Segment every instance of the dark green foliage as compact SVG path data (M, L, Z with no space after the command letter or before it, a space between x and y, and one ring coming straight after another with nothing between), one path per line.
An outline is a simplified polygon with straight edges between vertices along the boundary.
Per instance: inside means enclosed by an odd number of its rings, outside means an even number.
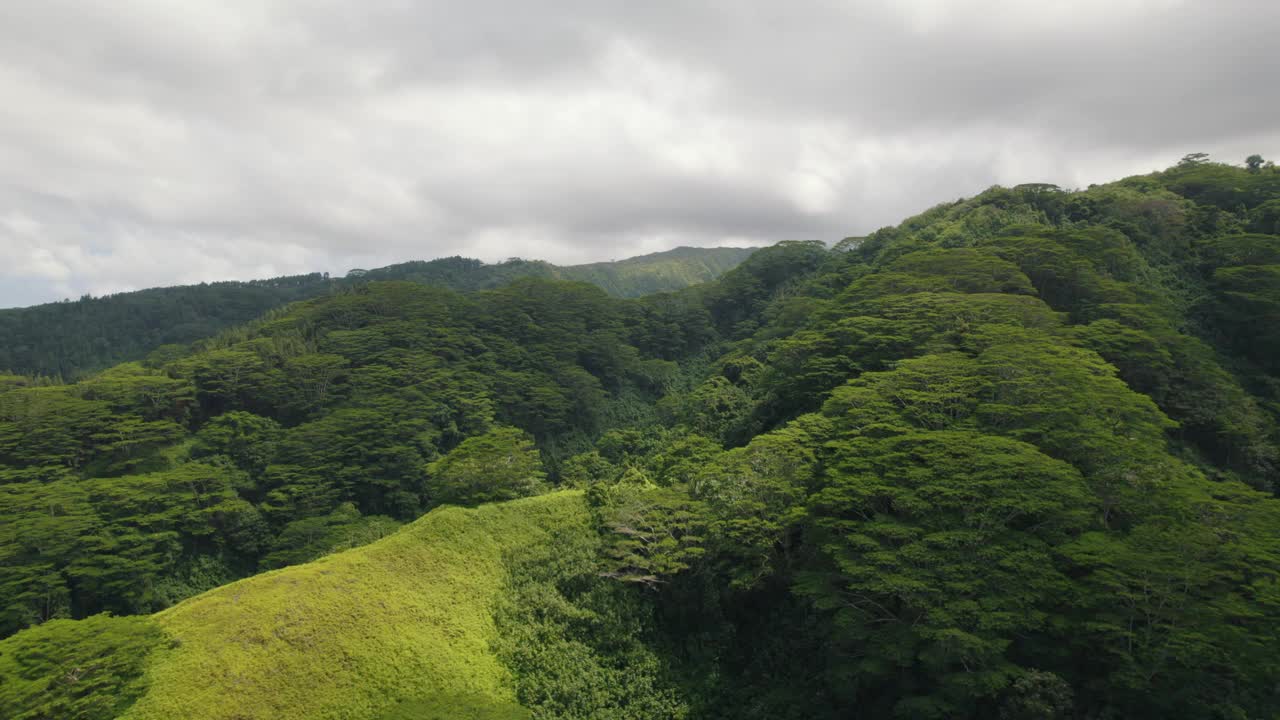
M148 352L167 344L183 344L215 334L228 327L251 320L274 307L326 293L336 282L319 273L250 282L225 282L155 289L39 305L28 308L0 310L0 367L16 372L55 375L70 378L123 361L143 359Z
M471 505L508 500L537 494L543 489L545 476L537 449L529 437L520 429L508 427L497 427L484 434L468 438L446 455L428 466L427 493L435 503Z
M691 391L663 401L669 420L744 448L699 456L700 470L666 472L663 447L584 475L597 497L609 497L638 472L698 500L700 554L660 578L659 601L675 655L688 664L698 717L846 717L850 708L873 717L1271 717L1280 706L1273 682L1277 656L1260 649L1280 633L1276 601L1275 500L1235 481L1271 489L1275 475L1277 398L1268 343L1270 237L1244 236L1222 208L1185 199L1221 196L1213 181L1249 187L1242 172L1193 159L1181 170L1073 194L1050 188L994 189L976 199L941 208L840 249L871 264L815 264L778 286L814 296L772 297L754 325L719 307L738 341ZM767 690L726 675L756 678Z
M602 540L594 536L559 536L546 546L521 550L515 558L508 591L495 616L502 638L498 646L499 655L515 675L518 699L538 718L562 718L566 720L672 720L688 716L687 704L678 691L670 668L652 646L656 640L652 605L626 585L600 577L596 572Z
M816 241L784 242L755 253L706 292L707 307L721 331L733 337L747 335L759 325L759 317L770 299L789 283L815 269L823 262L826 252L822 243Z
M1253 232L1275 235L1280 235L1280 200L1270 200L1252 209L1249 213L1249 220L1248 229Z
M0 309L0 370L73 378L118 362L148 358L160 365L175 358L178 346L208 337L290 303L349 289L370 280L404 280L463 291L493 288L520 278L564 279L591 283L618 297L633 297L676 290L713 279L748 258L755 248L683 248L612 262L560 267L543 262L514 259L492 265L461 257L406 263L369 271L354 271L342 280L319 273L248 282L227 282L153 289L14 309Z
M1210 286L1215 296L1213 311L1215 319L1222 332L1229 336L1231 346L1272 372L1280 369L1280 292L1280 264L1274 265L1246 265L1231 267L1221 267L1214 271Z
M621 260L570 266L558 266L542 261L513 258L497 264L486 264L478 260L456 257L420 262L403 263L361 273L359 277L364 280L403 280L467 291L490 289L524 278L585 282L597 286L616 297L629 298L676 290L713 279L742 262L754 252L754 248L680 248Z
M1049 672L1031 670L1015 680L1010 685L1000 706L1000 720L1065 720L1071 716L1073 693L1070 686L1061 678Z
M747 446L731 450L706 459L687 481L692 496L704 499L710 535L715 541L715 551L733 587L753 587L790 564L794 550L793 533L803 518L802 508L806 492L812 483L817 460L812 448L814 427L797 423L784 429L755 437Z
M608 534L609 541L602 551L602 575L625 582L653 585L686 569L704 553L705 518L701 504L680 492L646 486L644 473L634 469L622 476L616 485L593 496L602 517L602 525Z
M914 718L1231 719L1280 717L1280 502L1274 496L1280 464L1280 242L1274 234L1280 175L1263 160L1232 168L1193 154L1171 170L1076 192L1040 184L993 189L835 246L792 241L759 252L712 284L626 302L537 263L406 265L389 277L471 285L467 294L406 282L359 281L184 348L169 348L70 385L49 377L0 375L0 627L6 633L56 618L159 609L219 582L373 541L436 505L502 502L563 485L583 489L595 524L516 552L493 639L519 706L451 696L400 705L394 717L678 718Z
M409 416L399 418L394 414L399 402L384 408L346 408L338 410L321 419L292 428L281 440L273 461L264 474L261 487L264 511L276 518L302 517L324 512L345 501L354 501L361 511L410 518L422 510L426 491L427 463L435 452L433 426L428 418Z
M6 708L5 717L16 720L112 720L131 705L146 689L144 671L147 654L164 642L163 632L151 619L143 617L113 617L103 614L77 622L54 620L0 644L0 708Z
M0 485L4 522L0 524L0 595L3 599L0 618L0 631L7 635L23 627L54 618L70 616L72 611L72 592L62 571L84 552L84 540L101 524L89 502L86 488L72 481L57 481L48 483L32 482Z
M1280 191L1280 173L1273 168L1266 172L1248 172L1229 165L1206 162L1179 165L1157 175L1157 180L1174 192L1199 204L1215 207L1227 211L1233 211L1241 207L1248 209L1274 199Z
M232 411L214 418L197 433L190 451L192 457L223 456L229 459L240 469L254 476L260 476L276 453L282 432L279 424L270 418L265 418L241 411Z
M1121 716L1192 717L1273 716L1280 708L1280 697L1264 677L1274 678L1278 666L1271 649L1277 636L1276 554L1277 514L1274 500L1232 484L1207 485L1197 478L1171 477L1165 492L1147 498L1148 510L1141 524L1125 535L1088 533L1064 549L1074 572L1089 571L1080 581L1079 599L1072 611L1078 619L1076 632L1068 636L1073 656L1090 647L1091 665L1077 669L1077 705L1094 705L1099 714L1106 709Z
M156 604L162 607L169 607L189 598L228 583L239 578L237 570L220 557L208 555L194 555L179 562L171 572L154 583L154 591Z
M291 522L285 526L273 543L270 551L260 560L263 568L276 568L288 565L304 563L330 553L359 546L373 542L394 532L400 527L400 523L385 516L364 516L350 503L343 503L328 515L307 517Z
M846 292L847 297L861 299L926 291L941 292L1031 294L1033 290L1031 283L1015 265L992 255L982 253L966 248L917 251L900 257L891 264L887 271L865 276L851 285Z
M126 613L160 609L213 584L371 541L436 505L492 503L546 490L546 476L610 425L646 417L627 408L650 408L680 370L675 363L646 355L627 343L635 303L616 300L588 284L528 280L471 296L409 283L371 283L267 315L254 324L211 338L153 368L129 363L69 385L41 378L10 376L0 386L0 490L9 500L0 540L0 633L56 617L76 617L104 610Z
M1018 672L1006 655L1017 638L1047 626L1050 606L1069 589L1068 579L1054 567L1053 550L1090 524L1090 501L1083 479L1075 469L1023 443L965 432L937 431L850 442L833 452L820 491L811 498L818 542L831 565L803 573L798 590L832 613L839 641L861 656L846 670L867 688L864 701L881 713L912 717L950 717L975 712L978 700L1001 691Z
M52 479L64 472L85 469L96 474L115 474L133 469L148 452L159 446L174 442L183 435L183 428L172 418L185 416L185 407L170 405L169 388L161 389L157 401L163 405L159 411L143 396L150 388L135 387L126 389L119 398L97 399L111 378L105 377L83 386L50 385L21 388L0 394L0 463L11 469L27 468L26 477ZM0 468L0 481L7 475L5 468Z

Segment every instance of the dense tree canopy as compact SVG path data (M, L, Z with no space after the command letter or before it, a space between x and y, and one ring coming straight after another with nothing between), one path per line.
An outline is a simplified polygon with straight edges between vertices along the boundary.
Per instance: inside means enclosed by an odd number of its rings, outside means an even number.
M145 656L160 644L142 615L219 584L383 538L433 507L514 501L560 487L580 490L594 529L522 549L510 566L493 641L521 706L494 705L500 716L551 718L1263 718L1280 716L1280 380L1280 227L1280 174L1260 160L1238 168L1190 156L1171 170L1073 192L1042 184L993 189L844 243L788 242L759 251L715 282L627 301L551 275L453 289L379 279L376 274L189 344L67 383L47 375L0 375L0 633L0 693L29 716L107 717L143 691ZM61 665L108 653L86 694L50 681ZM468 271L453 265L404 268L409 273Z
M144 290L94 298L90 296L24 308L0 309L0 371L75 378L121 361L140 360L154 351L161 357L182 352L181 345L214 335L295 301L319 297L373 280L402 280L465 291L494 288L520 278L562 279L591 283L618 297L636 297L658 292L668 292L713 279L745 260L754 248L684 248L616 261L567 266L518 259L492 264L461 257L398 264L372 270L355 269L342 279L319 273L247 282L222 282Z

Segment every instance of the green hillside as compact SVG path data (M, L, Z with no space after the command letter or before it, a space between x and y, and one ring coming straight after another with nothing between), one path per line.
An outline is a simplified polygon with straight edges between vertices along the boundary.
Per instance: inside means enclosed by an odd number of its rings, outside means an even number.
M634 299L612 297L590 284L535 277L468 293L403 281L372 281L270 312L250 324L67 384L28 375L0 376L0 666L0 702L21 718L332 716L356 718L487 717L588 720L941 718L1199 720L1280 718L1280 225L1280 172L1260 161L1238 168L1190 156L1168 170L1075 191L1039 184L992 188L843 243L786 242L758 251L714 282Z
M493 288L520 278L538 278L585 282L598 286L615 297L632 298L659 292L670 292L714 279L744 261L757 248L679 248L620 260L569 266L559 266L542 261L513 258L497 264L486 264L476 260L455 258L404 263L367 271L355 271L364 280L403 280L447 287L458 290L477 290Z
M441 718L526 718L515 701L513 681L495 652L498 631L493 615L501 593L508 590L520 555L527 547L593 534L587 509L577 493L561 493L475 509L441 508L377 543L223 586L150 617L158 636L143 656L144 691L122 718L394 718L398 708L438 709ZM46 703L50 714L17 717L60 716L58 703L74 695L71 690L38 682L0 686L7 707L19 708ZM82 682L96 682L91 653L76 654L57 647L40 649L58 656L59 667L83 666ZM31 649L10 642L1 661L23 663Z
M513 683L494 651L497 632L492 612L508 581L508 560L527 546L550 542L557 536L592 532L584 503L574 494L556 494L472 510L439 508L384 540L310 563L260 575L210 591L154 616L171 646L155 652L148 665L150 688L124 718L264 718L381 717L404 700L431 705L441 696L474 704L475 713L516 704ZM455 718L471 709L454 706Z
M573 266L557 266L545 262L514 259L494 264L458 257L400 264L372 270L359 270L341 279L318 273L246 282L222 282L160 288L12 309L0 309L0 371L72 378L121 362L141 359L163 345L189 343L249 321L276 307L336 292L370 280L405 280L458 290L490 289L520 278L577 280L594 284L620 298L674 290L714 279L746 258L755 248L681 248L617 261Z

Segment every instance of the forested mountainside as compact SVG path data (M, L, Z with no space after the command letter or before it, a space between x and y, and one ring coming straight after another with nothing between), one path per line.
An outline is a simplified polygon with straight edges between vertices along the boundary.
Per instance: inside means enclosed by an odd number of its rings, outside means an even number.
M793 241L758 251L717 281L670 293L621 300L587 284L533 278L470 293L406 282L364 282L268 313L250 324L67 384L22 374L0 378L0 629L0 703L14 718L1006 718L1280 718L1280 449L1280 172L1256 162L1243 169L1190 156L1170 170L1072 192L1041 184L992 189L834 247Z
M342 279L319 273L245 282L221 282L160 288L11 309L0 309L0 371L53 376L70 380L121 362L139 360L163 345L187 344L250 321L272 309L296 301L341 291L371 280L405 280L458 290L488 289L525 277L587 281L618 297L633 297L678 289L714 279L749 256L754 248L680 248L617 261L568 266L515 258L495 264L460 257L405 263L372 270L355 270Z
M585 282L596 285L615 297L632 298L662 292L669 292L712 280L741 263L755 251L754 247L740 248L733 247L709 248L680 247L671 250L612 261L560 267L544 261L514 258L498 264L485 264L477 260L454 258L424 262L409 262L369 271L357 271L357 275L367 280L406 280L466 291L488 289L522 278L536 278Z

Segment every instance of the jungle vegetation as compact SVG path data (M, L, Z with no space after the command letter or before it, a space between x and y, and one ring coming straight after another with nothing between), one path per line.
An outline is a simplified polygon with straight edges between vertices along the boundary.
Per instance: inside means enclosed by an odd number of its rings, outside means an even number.
M538 277L460 290L417 282L365 278L182 346L167 346L72 382L22 371L0 377L0 634L0 703L16 718L773 718L1233 719L1280 718L1280 171L1260 159L1236 167L1193 154L1168 170L1073 191L1042 184L996 187L834 246L792 240L756 252L715 281L627 300L585 283Z
M547 262L513 258L494 264L460 257L403 263L370 270L354 269L340 279L321 272L245 282L219 282L149 289L18 308L0 310L0 369L71 381L122 362L140 360L160 346L188 344L252 320L269 311L293 302L344 291L372 280L403 280L459 290L489 289L525 277L582 281L593 284L618 297L635 297L711 281L749 256L753 248L683 248L615 261L560 267Z

